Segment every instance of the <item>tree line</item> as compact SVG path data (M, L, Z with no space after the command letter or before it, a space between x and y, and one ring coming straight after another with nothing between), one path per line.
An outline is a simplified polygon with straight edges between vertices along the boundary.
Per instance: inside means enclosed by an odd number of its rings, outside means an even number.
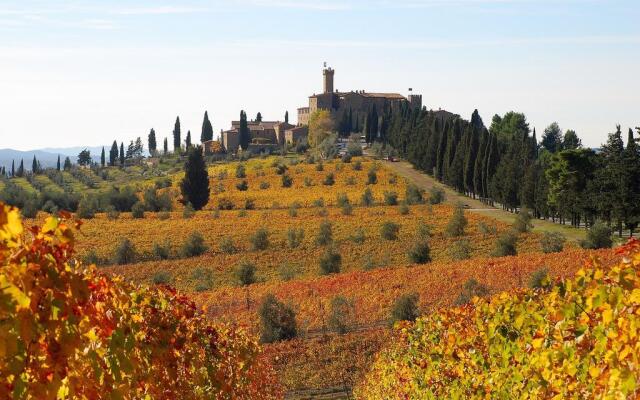
M539 143L535 129L531 130L524 114L511 111L502 116L495 115L487 129L476 109L469 120L445 111L428 111L424 109L414 109L406 104L395 110L385 110L379 121L384 128L373 132L373 139L390 145L416 167L460 192L493 205L497 204L510 211L523 207L530 209L535 216L578 226L591 226L597 221L603 221L618 230L620 235L625 227L632 234L640 222L640 128L628 130L626 144L620 125L610 135L600 149L585 148L574 130L562 131L556 122L545 128ZM371 137L369 132L365 131L366 137Z

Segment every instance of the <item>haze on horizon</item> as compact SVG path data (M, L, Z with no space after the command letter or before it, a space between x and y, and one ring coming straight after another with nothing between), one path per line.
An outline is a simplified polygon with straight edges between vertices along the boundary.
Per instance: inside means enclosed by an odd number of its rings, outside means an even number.
M575 129L586 146L599 146L618 123L625 129L640 125L640 23L640 3L632 0L381 0L311 1L307 0L129 1L62 1L4 0L0 7L0 148L26 149L109 144L115 139L126 142L140 135L144 140L152 126L160 138L169 137L177 114L181 118L183 133L190 129L195 140L199 138L204 110L208 111L216 132L227 128L243 108L252 119L259 110L265 119L282 120L286 109L294 122L297 108L308 104L307 96L321 91L321 70L324 60L336 70L336 89L407 93L407 87L423 95L423 102L428 108L449 110L468 118L477 107L487 127L493 115L513 110L524 113L539 135L554 120L564 129Z

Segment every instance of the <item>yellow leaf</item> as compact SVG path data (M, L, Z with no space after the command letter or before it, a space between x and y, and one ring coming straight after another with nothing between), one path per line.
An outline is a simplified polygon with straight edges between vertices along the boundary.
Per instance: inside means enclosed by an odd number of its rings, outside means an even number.
M12 283L8 281L7 276L3 274L0 277L0 287L3 287L2 291L10 296L15 303L17 303L17 310L29 308L30 304L30 298L19 288Z
M538 348L542 347L543 341L544 343L544 338L536 338L538 339L533 339L532 344L532 345L534 349L538 349Z
M589 369L589 373L592 378L597 378L600 374L600 370L599 368L595 366L591 366Z
M613 311L609 308L608 308L604 310L602 314L602 320L605 325L610 323L613 319Z

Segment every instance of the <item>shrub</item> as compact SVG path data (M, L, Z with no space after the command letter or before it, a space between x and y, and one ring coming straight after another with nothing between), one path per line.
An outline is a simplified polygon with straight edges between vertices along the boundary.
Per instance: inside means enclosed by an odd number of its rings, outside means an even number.
M532 217L530 213L527 208L522 208L516 217L513 224L513 228L516 232L523 233L530 231L533 226L532 221L531 223Z
M167 211L162 211L157 214L158 219L162 220L166 220L170 218L171 216L171 214Z
M409 214L410 210L409 207L406 202L402 202L399 207L399 212L401 215L405 215Z
M542 236L540 240L541 248L544 253L554 253L562 251L566 240L565 236L559 232L547 232L545 231Z
M256 267L253 263L246 261L242 261L237 267L235 272L235 276L238 283L243 286L247 286L252 284L256 282L255 271L256 273Z
M293 180L289 175L285 174L286 175L282 175L281 182L282 180L282 187L287 188L291 187L293 183Z
M231 237L225 236L220 241L219 247L221 252L228 254L233 254L237 252L238 250L234 244L233 240Z
M217 176L219 180L223 180L227 178L228 176L228 171L225 169L220 171Z
M419 298L417 293L413 293L409 294L405 294L397 298L393 303L390 314L390 325L392 325L396 322L401 321L408 321L413 322L418 318L419 314L418 303Z
M353 210L353 206L349 203L345 203L341 208L341 213L346 216L352 215Z
M580 242L581 246L586 249L591 249L610 248L613 243L611 236L611 229L605 225L599 222L595 224L588 230L586 239Z
M339 273L341 268L341 262L342 260L341 255L332 248L327 248L319 260L320 272L322 275L326 275L330 274Z
M350 163L352 159L352 155L351 154L347 152L342 156L341 161L344 163Z
M349 178L348 176L345 182L347 184L345 185L352 186L356 185L357 182L355 177L353 176L349 176Z
M397 175L394 174L389 177L388 182L393 185L395 185L397 182Z
M110 220L116 220L119 218L120 214L120 213L114 206L110 205L108 206L107 206L105 210L107 218Z
M367 183L368 185L372 185L377 183L377 175L375 169L374 170L373 168L369 170L367 176Z
M90 265L92 264L97 265L101 264L101 262L100 258L95 250L96 249L90 249L82 258L83 263Z
M37 200L33 199L28 199L24 204L21 210L21 213L23 217L28 218L34 218L37 216L38 210L38 205Z
M350 203L348 196L344 193L338 193L336 199L336 203L338 207L342 207L345 205Z
M218 210L232 210L235 206L232 201L226 198L221 198L218 203Z
M362 146L357 143L352 142L348 143L347 148L346 150L349 155L354 157L358 156L362 156L363 154Z
M164 285L169 284L171 280L171 274L165 271L159 271L154 273L152 280L155 285Z
M144 218L145 210L144 204L139 201L133 205L131 209L132 217L136 219L140 219Z
M447 225L446 229L446 233L451 237L458 237L464 235L464 230L468 223L467 219L464 215L464 210L462 205L458 204L454 209L453 213Z
M154 257L158 260L165 260L169 259L170 255L171 245L169 241L168 240L163 243L165 244L154 243L152 249L152 253Z
M243 164L238 164L236 167L235 174L236 178L237 178L241 179L246 177L246 172L245 168Z
M550 289L552 285L552 282L549 275L547 268L540 268L532 273L529 279L528 287L534 289Z
M354 232L349 238L352 242L359 244L365 243L364 242L366 238L364 230L361 228L357 228Z
M433 234L431 233L433 229L432 227L422 220L421 220L419 221L418 222L418 226L416 230L416 234L420 239L425 240L429 239Z
M381 227L381 236L383 239L390 240L396 240L400 229L399 225L395 223L390 221L385 221Z
M506 232L500 236L497 240L495 249L492 255L498 257L509 256L513 256L517 254L516 244L517 242L517 236L512 232Z
M191 278L195 283L195 292L201 292L209 290L213 287L213 278L211 270L198 267L191 274Z
M80 201L78 205L77 212L77 217L84 219L90 219L94 217L98 207L98 203L96 198L92 196L84 196Z
M305 187L308 187L313 186L313 181L308 177L304 177L303 183Z
M420 240L413 244L411 248L407 252L408 258L411 263L419 264L423 264L427 263L431 261L430 252L430 248L426 240Z
M363 193L361 197L361 205L364 206L368 207L373 205L374 203L374 199L372 191L370 188L366 188Z
M172 180L168 177L164 177L162 178L158 178L154 183L155 188L158 189L168 188L172 186Z
M195 216L195 211L192 205L188 202L184 207L182 215L184 219L189 219Z
M460 240L453 243L449 250L449 253L452 259L457 260L465 260L471 258L472 251L471 244L469 240Z
M113 260L114 263L119 265L130 264L135 262L137 257L136 251L134 246L128 238L125 238L120 241L115 250Z
M424 202L422 190L416 185L412 183L407 185L406 189L405 200L408 204L421 204Z
M273 294L267 294L263 300L259 309L261 332L260 336L263 343L271 343L283 340L288 340L296 337L297 333L297 326L294 311L288 306L278 301Z
M259 184L259 188L262 190L265 190L270 188L270 186L269 182L263 181Z
M303 228L299 227L301 228L289 228L287 232L287 237L288 247L292 249L297 248L300 246L304 238L304 232Z
M269 246L269 237L268 239L269 234L266 228L259 228L254 234L250 236L250 243L252 251L257 251L266 250Z
M187 238L183 244L181 249L181 253L183 257L193 257L198 256L203 254L207 251L208 247L205 245L203 236L197 232L192 232Z
M323 185L330 186L334 185L335 183L335 177L333 173L328 173L323 181Z
M494 225L489 225L482 221L481 220L478 224L478 228L479 232L483 234L483 236L485 236L491 234L496 234L497 232L497 227Z
M276 174L280 175L284 175L287 172L288 168L286 165L282 164L277 164L275 168L276 168Z
M465 282L461 292L455 301L454 304L458 306L463 305L468 303L475 297L486 297L489 293L489 289L484 285L480 283L475 279L471 278Z
M323 207L325 206L324 199L322 198L318 198L312 202L312 205L315 207Z
M392 191L385 191L384 194L384 201L385 205L393 206L398 204L398 195L396 192Z
M335 296L330 303L329 309L328 326L330 330L341 335L347 333L352 322L353 316L355 309L353 303L343 296Z
M326 220L321 222L318 234L316 238L316 244L323 246L330 244L332 241L332 225L330 221Z
M282 281L289 281L293 279L299 272L299 268L297 265L288 262L282 263L278 269L278 271L279 275Z
M362 164L360 160L356 160L352 165L353 170L358 171L362 170Z
M429 203L433 205L440 204L445 201L445 192L441 187L437 186L433 186L430 190L429 193Z
M320 172L324 170L324 167L322 162L320 162L316 164L315 169L316 171Z
M248 190L248 183L245 179L242 180L236 184L236 189L240 191L244 191Z
M143 201L145 205L146 210L151 212L164 211L168 211L172 210L173 206L171 195L166 191L159 195L155 187L150 187L145 190L143 196Z

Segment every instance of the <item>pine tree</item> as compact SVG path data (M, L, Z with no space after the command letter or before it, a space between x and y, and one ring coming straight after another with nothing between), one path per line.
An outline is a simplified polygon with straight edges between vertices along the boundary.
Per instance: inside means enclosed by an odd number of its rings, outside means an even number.
M250 134L247 122L246 114L242 109L240 113L239 137L239 143L242 150L247 150L250 142Z
M174 125L173 136L173 138L174 152L179 153L181 149L181 134L180 121L178 116Z
M201 138L201 142L203 142L213 140L213 130L212 125L209 119L207 110L205 112L202 127Z
M564 135L562 146L563 149L571 149L569 150L576 149L582 147L581 141L574 130L567 130Z
M256 116L256 117L255 121L258 122L262 122L262 116L260 112L258 112Z
M188 158L185 164L185 176L181 183L181 190L185 203L190 203L195 210L200 210L209 202L209 180L206 165L203 157L201 145L189 149Z
M148 146L149 152L151 156L155 156L157 152L157 143L155 130L152 127L148 136Z
M188 130L187 135L185 141L185 145L186 149L190 149L192 147L191 138L190 130Z
M84 149L79 153L78 158L78 164L83 166L87 166L91 164L92 160L91 157L90 152L88 149Z
M168 154L168 139L166 136L164 139L163 147L163 151L165 155Z
M288 124L289 122L289 114L287 110L285 113L284 120L284 122Z
M59 171L61 170L61 164L60 155L58 155L57 160L56 166L56 170Z
M111 147L109 154L109 162L110 166L115 166L116 162L118 158L118 147L117 142L118 141L114 140Z
M123 166L125 161L125 155L124 146L123 142L121 142L119 156L120 165Z
M542 137L541 146L552 153L562 150L562 142L563 138L561 129L556 122L554 122L546 128Z
M101 166L104 167L105 167L106 163L106 158L104 146L102 147L101 156Z

